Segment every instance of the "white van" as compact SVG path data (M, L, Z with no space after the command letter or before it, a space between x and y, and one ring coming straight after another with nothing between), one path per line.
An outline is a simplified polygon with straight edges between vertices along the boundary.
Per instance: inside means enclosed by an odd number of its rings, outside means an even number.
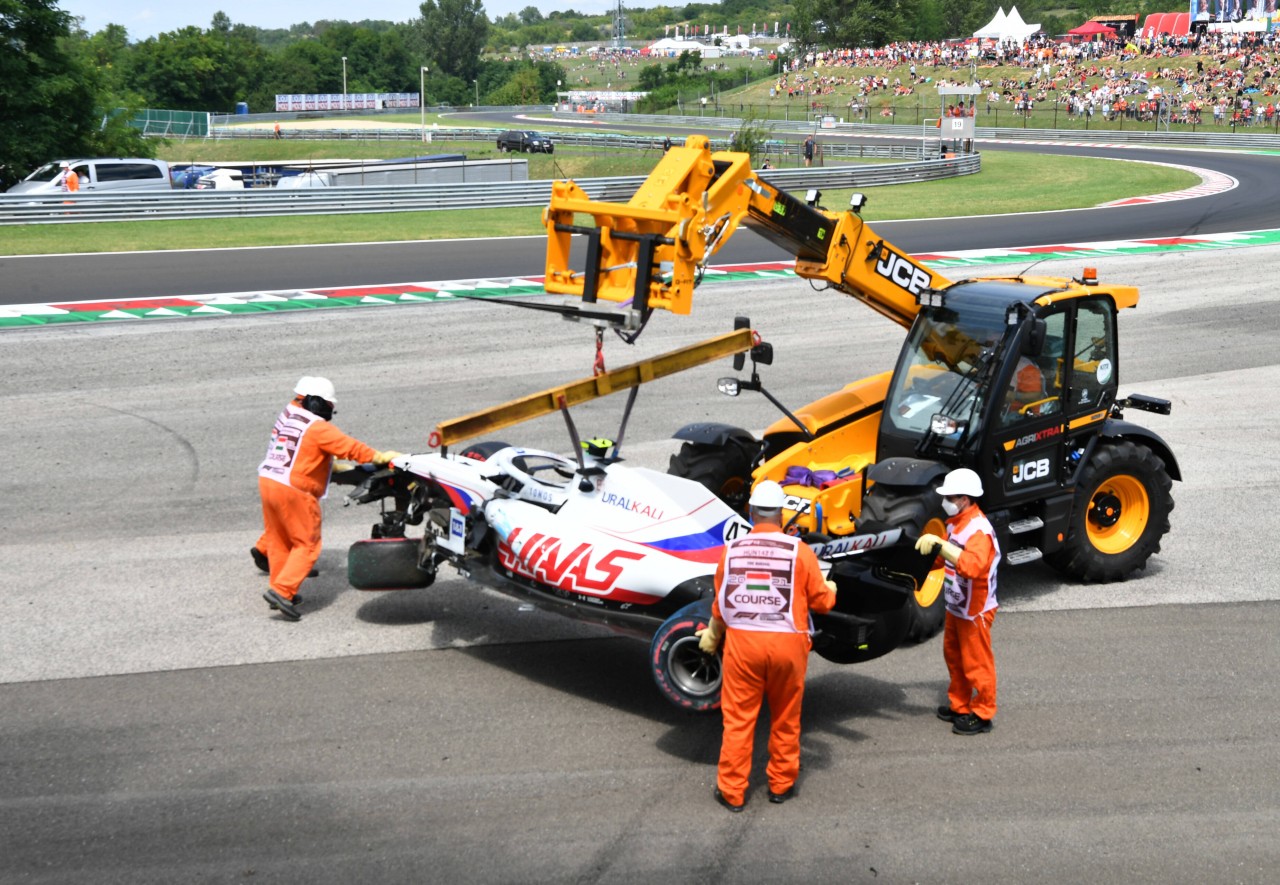
M169 164L160 160L123 158L62 159L45 164L22 181L9 188L7 194L51 194L60 192L61 164L65 161L78 176L80 192L107 192L149 190L167 190L171 188Z

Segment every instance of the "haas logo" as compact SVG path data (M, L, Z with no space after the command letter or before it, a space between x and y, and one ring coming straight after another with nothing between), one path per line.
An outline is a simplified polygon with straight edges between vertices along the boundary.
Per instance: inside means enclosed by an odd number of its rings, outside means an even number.
M929 274L905 257L882 246L881 251L882 258L875 264L875 271L888 280L916 297L930 286L931 278Z

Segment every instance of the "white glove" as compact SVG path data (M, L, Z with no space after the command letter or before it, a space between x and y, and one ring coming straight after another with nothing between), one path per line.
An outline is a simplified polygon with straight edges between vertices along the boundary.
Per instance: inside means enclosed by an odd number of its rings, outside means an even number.
M931 533L926 533L921 535L916 543L915 547L918 552L925 555L930 555L936 550L938 555L948 562L954 565L963 551L960 547Z
M702 652L709 655L716 653L720 644L725 629L723 623L713 618L704 629L696 631L695 636L699 638L699 647Z

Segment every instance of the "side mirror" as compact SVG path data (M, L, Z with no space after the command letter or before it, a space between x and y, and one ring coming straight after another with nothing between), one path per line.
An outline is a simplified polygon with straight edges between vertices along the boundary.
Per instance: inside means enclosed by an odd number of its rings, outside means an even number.
M740 382L738 378L732 377L723 377L717 380L717 389L722 394L731 397L737 397L740 392Z
M750 352L753 363L767 365L771 365L773 358L773 349L771 344L767 342L762 342L753 347Z
M736 316L734 322L734 330L745 329L750 329L750 322L748 317L744 316ZM733 370L740 371L744 368L746 355L743 353L738 353L733 356Z

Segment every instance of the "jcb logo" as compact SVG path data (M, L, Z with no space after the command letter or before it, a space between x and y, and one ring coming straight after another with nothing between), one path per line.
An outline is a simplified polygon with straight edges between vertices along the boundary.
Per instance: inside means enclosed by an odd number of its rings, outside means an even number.
M1029 461L1014 465L1012 469L1012 484L1018 484L1049 477L1050 473L1050 462L1048 458L1042 458L1033 461Z
M875 271L882 276L916 297L930 286L931 278L929 274L905 257L882 246L881 250L882 258L875 264Z

